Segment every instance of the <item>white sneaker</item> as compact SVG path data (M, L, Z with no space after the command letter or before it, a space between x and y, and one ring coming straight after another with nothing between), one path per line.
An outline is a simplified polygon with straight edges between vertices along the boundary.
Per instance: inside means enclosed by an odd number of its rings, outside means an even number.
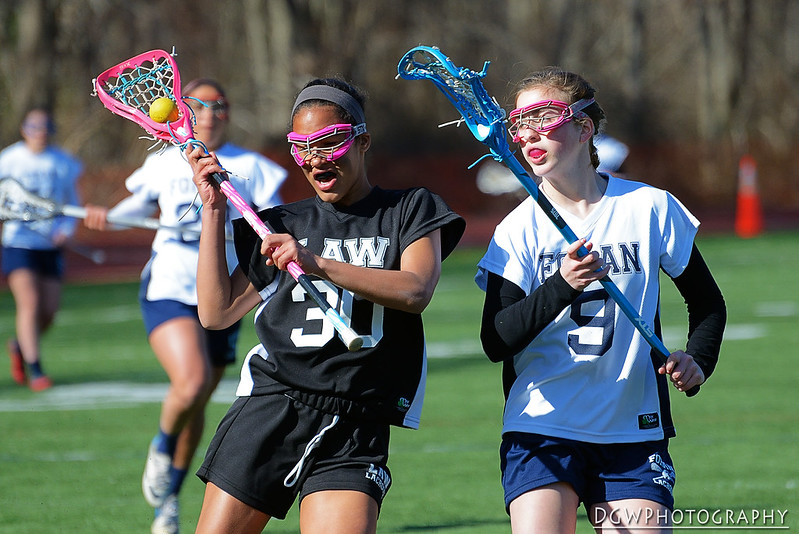
M179 534L179 507L177 495L172 494L166 497L162 506L156 509L156 515L151 527L151 534Z
M170 480L169 472L171 464L171 458L168 454L157 451L155 443L151 442L148 451L148 455L143 474L142 481L142 491L147 502L154 508L158 508L163 506L167 497L167 492L169 488Z

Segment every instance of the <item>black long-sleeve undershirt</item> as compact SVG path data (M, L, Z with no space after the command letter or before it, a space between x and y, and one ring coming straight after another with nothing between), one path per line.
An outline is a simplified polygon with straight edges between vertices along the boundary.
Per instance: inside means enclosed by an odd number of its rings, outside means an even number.
M485 353L492 362L500 362L520 352L549 324L556 318L559 313L577 299L582 292L573 288L564 280L559 271L558 270L528 296L519 286L493 273L488 273L485 301L483 311L481 333L481 340Z
M697 247L694 245L688 265L682 274L672 279L687 306L689 325L686 352L692 356L702 370L706 379L712 374L718 361L727 316L725 302L721 292Z
M528 296L515 284L493 273L488 273L486 292L481 329L481 340L485 353L492 362L500 362L508 359L521 351L564 309L576 300L582 292L572 288L557 271ZM718 359L726 318L726 307L723 296L698 249L694 244L689 262L682 274L672 279L686 303L689 322L688 339L686 350L696 361L707 379L715 368Z

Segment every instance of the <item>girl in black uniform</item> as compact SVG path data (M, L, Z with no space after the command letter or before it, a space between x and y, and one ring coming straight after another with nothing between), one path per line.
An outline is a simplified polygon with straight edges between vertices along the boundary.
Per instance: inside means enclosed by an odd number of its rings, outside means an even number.
M239 266L229 275L223 252L226 200L210 175L224 170L199 148L188 153L203 206L198 282L199 315L206 328L225 328L256 307L255 326L260 343L246 357L235 402L219 426L198 475L207 485L197 532L261 532L271 517L284 518L298 494L301 500L300 525L302 532L374 533L380 505L392 481L387 465L390 425L417 428L425 387L426 357L421 313L430 301L439 278L441 261L454 249L466 225L440 198L425 189L385 190L370 185L364 159L372 139L366 131L362 95L350 85L334 78L311 81L298 95L291 116L290 150L317 196L259 213L274 233L261 241L243 220L235 221ZM285 270L295 260L365 341L361 351L349 352L323 314Z

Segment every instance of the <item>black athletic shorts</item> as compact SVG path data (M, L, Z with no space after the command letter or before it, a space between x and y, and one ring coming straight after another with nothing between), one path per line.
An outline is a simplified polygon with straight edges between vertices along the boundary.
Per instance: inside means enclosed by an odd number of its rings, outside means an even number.
M390 472L387 466L389 439L389 424L359 421L322 412L280 393L273 394L237 398L221 422L208 448L204 461L197 474L202 481L212 483L239 500L275 518L284 519L296 498L324 490L355 490L371 496L380 506L391 484Z

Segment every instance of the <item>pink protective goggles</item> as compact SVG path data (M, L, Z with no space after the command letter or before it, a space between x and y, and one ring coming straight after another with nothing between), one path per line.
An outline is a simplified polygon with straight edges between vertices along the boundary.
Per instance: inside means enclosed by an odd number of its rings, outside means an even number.
M587 116L582 110L595 102L593 98L580 100L571 105L561 101L551 100L540 101L521 108L514 109L509 115L510 126L509 130L514 142L520 142L520 131L531 129L539 133L543 133L553 130L575 118L583 118Z
M286 136L291 146L291 153L296 163L301 166L317 156L326 161L333 161L341 157L349 151L356 137L366 132L366 123L361 123L356 125L346 124L336 124L328 126L309 135L303 135L292 132ZM345 138L339 142L332 143L331 138L344 134Z

